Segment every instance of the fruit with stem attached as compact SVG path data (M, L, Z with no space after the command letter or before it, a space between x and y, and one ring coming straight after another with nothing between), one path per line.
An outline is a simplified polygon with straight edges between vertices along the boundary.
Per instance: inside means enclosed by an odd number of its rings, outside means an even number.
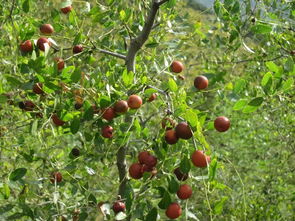
M116 201L116 203L115 201L112 207L112 208L115 213L124 212L126 208L125 203L120 201Z
M43 34L47 35L51 35L54 31L54 29L52 25L50 24L44 24L40 26L40 32Z
M175 128L177 138L178 137L183 139L187 139L186 140L191 138L192 136L193 135L191 130L189 126L186 122L183 122L179 123Z
M129 173L130 177L134 178L135 179L140 179L143 175L143 165L139 163L133 163L129 168Z
M81 45L75 45L73 48L73 52L74 54L81 53L83 50L83 46Z
M55 61L57 65L57 68L60 72L63 68L64 69L65 64L63 59L58 57L54 58L54 60Z
M176 134L176 131L172 129L168 130L165 132L165 140L167 143L173 145L171 144L176 144L178 140L178 138Z
M178 192L177 190L177 196L180 198L178 199L184 200L190 198L192 194L192 188L187 184L182 184L179 188Z
M209 165L210 161L210 156L207 156L203 151L197 150L195 151L194 152L191 157L193 164L197 167L203 168L207 167L207 162Z
M21 52L25 53L33 51L33 45L31 41L32 40L27 40L25 41L20 44L20 48Z
M121 100L119 101L118 101L115 103L114 108L116 114L123 114L127 112L128 110L128 103L126 101L122 100Z
M204 89L208 87L208 81L207 77L203 76L199 76L195 78L194 83L195 88L199 89L200 90Z
M180 215L181 217L182 211L182 210L179 204L175 202L173 203L171 203L166 210L166 212L165 212L167 217L171 219L175 219L179 217Z
M62 174L59 172L53 172L51 175L50 181L54 184L55 182L58 183L62 182Z
M46 38L42 37L38 39L37 42L37 47L40 49L38 50L45 51L45 44L48 44L49 48L51 46L51 42Z
M153 101L157 98L157 94L155 93L153 93L153 95L152 93L148 99L148 102L152 102Z
M173 61L170 67L170 70L175 73L179 73L183 71L184 67L182 63L179 61Z
M230 127L230 121L227 117L221 116L220 116L216 118L214 122L214 126L216 130L220 132L224 132L228 130Z
M127 101L128 105L128 107L132 109L136 109L140 108L142 104L142 100L141 97L140 97L137 95L133 95L129 96L129 97Z
M39 82L40 83L36 83L33 85L33 89L32 89L35 94L43 94L44 92L42 88L43 88L43 84Z
M104 138L112 138L113 136L113 127L112 127L108 125L107 125L103 127L101 133Z

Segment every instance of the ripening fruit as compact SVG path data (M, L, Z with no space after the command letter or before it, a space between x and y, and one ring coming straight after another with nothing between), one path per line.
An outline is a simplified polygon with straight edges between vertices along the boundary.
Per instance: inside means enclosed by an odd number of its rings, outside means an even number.
M81 53L83 50L83 46L81 45L75 45L73 48L73 52L74 54Z
M173 145L171 144L176 144L178 140L178 138L176 134L175 130L171 129L169 131L168 129L165 133L165 140L167 143Z
M35 104L31 101L29 100L25 100L27 101L23 101L19 102L19 108L24 110L27 111L33 111L34 107L35 109Z
M76 157L80 156L80 150L78 148L74 148L71 150L71 154Z
M62 182L62 174L59 172L53 172L51 175L50 181L54 184L55 182L58 183Z
M126 101L122 100L119 101L118 100L114 106L114 109L116 114L123 114L128 111L128 103Z
M38 39L37 42L37 47L40 49L38 50L45 51L45 46L46 42L49 46L50 47L51 46L51 42L46 38L42 37Z
M65 121L61 120L58 116L57 114L52 114L51 118L52 118L53 123L57 126L63 126L65 123Z
M170 70L175 73L179 73L183 71L184 67L182 63L179 61L173 61L170 67Z
M192 136L193 135L191 130L189 126L186 122L182 122L178 124L175 128L176 133L177 137L184 139L190 139Z
M129 97L127 101L129 108L133 109L137 109L141 107L142 103L142 101L141 97L140 97L137 95L133 95L129 96Z
M146 172L150 172L153 171L154 168L152 167L150 167L145 164L143 164L141 169L142 173Z
M107 108L102 111L103 112L102 114L102 118L109 121L113 120L113 119L116 115L114 108Z
M184 200L190 198L192 194L192 189L189 185L185 184L184 184L180 186L178 192L177 190L177 195L179 198L180 199Z
M126 208L125 203L124 203L120 201L116 201L116 203L115 201L112 208L115 213L124 212Z
M72 10L72 6L70 5L66 7L60 9L62 13L66 14L70 12Z
M180 215L181 217L182 211L182 210L179 204L174 202L175 203L171 203L166 210L166 212L165 212L167 217L171 219L175 219L179 217Z
M54 31L54 29L52 25L50 24L44 24L40 26L40 32L43 34L47 35L51 35Z
M203 168L207 167L207 161L209 165L210 161L210 156L207 156L203 151L197 150L192 154L191 160L192 159L193 164L197 167Z
M220 132L224 132L228 130L230 127L230 121L227 117L221 116L220 116L216 118L214 122L214 126L216 130Z
M140 179L143 175L143 168L142 170L143 165L139 163L133 163L129 168L129 173L130 177L134 178L135 179Z
M33 51L33 45L31 41L32 40L27 40L25 41L20 44L20 48L21 52L24 52L25 53Z
M168 117L164 117L166 118L163 118L161 122L162 128L168 130L172 129L176 126L176 122L172 119Z
M104 126L102 129L101 133L104 138L112 138L113 136L113 128L111 126L107 125L108 126Z
M174 172L174 173L179 181L186 181L184 180L188 179L188 174L187 173L183 173L180 169L179 167L175 169Z
M151 154L147 151L143 151L142 153L141 151L138 155L138 160L141 164L145 164L146 161L150 155Z
M54 60L55 61L57 65L57 68L60 72L60 70L64 69L65 64L63 59L58 57L54 58Z
M148 100L148 102L152 102L153 101L157 98L157 94L156 93L152 93L154 94L151 94Z
M146 165L151 168L155 167L157 163L157 158L155 156L151 155L150 155L146 157L144 163Z
M41 83L36 83L33 85L33 89L32 89L35 94L43 94L44 92L42 88L43 88L43 84Z
M195 88L199 89L200 90L204 89L208 87L208 81L207 77L203 76L199 76L195 78L194 83Z

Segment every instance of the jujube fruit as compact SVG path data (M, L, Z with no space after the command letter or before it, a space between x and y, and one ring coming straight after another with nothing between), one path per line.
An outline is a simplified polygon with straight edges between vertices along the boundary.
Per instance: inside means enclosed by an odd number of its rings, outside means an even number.
M209 165L210 161L210 157L203 153L205 152L198 150L196 150L192 155L191 159L192 159L193 164L197 167L203 168L207 167L207 161Z
M54 59L55 63L56 61L57 67L57 68L59 71L63 69L65 65L64 60L61 58L57 57L55 58Z
M179 181L184 181L188 179L188 174L187 173L183 173L180 169L179 167L175 169L174 172L174 173Z
M27 111L33 111L33 109L34 109L36 105L31 101L29 100L25 100L27 101L23 101L19 102L19 108L24 110Z
M108 126L104 126L102 129L102 133L101 131L103 137L106 138L112 138L113 136L113 128L111 126L107 125Z
M58 183L62 182L62 174L59 172L53 172L51 175L50 181L54 184L55 182Z
M49 35L53 33L54 31L54 29L52 25L50 24L44 24L40 26L40 31L42 34Z
M115 201L112 207L112 208L115 213L124 212L126 208L125 203L120 201L116 201L116 203Z
M219 117L217 117L214 122L214 126L216 130L220 132L224 132L228 130L230 127L230 121L227 117L221 116Z
M176 144L178 140L178 138L176 134L175 130L171 129L169 131L168 129L165 133L165 140L167 143L173 145L171 144Z
M42 88L43 88L43 84L41 83L36 83L33 85L33 89L32 89L35 94L43 94L44 92Z
M141 164L145 164L145 163L147 159L150 155L151 154L147 151L142 151L144 152L140 152L138 155L138 160Z
M179 73L183 71L184 67L182 63L179 61L173 61L170 67L170 70L175 73Z
M73 52L74 54L81 53L83 50L83 46L81 45L75 45L73 48Z
M131 177L135 179L140 179L143 175L143 171L142 169L143 165L139 163L133 163L129 168L129 173L130 177Z
M142 101L141 97L140 97L137 95L133 95L129 96L129 97L127 101L129 108L133 109L137 109L141 107L142 103Z
M186 122L182 122L178 124L175 128L176 133L177 137L184 139L190 139L192 136L193 135L191 130L189 126Z
M118 100L114 106L114 109L117 114L122 114L128 111L128 103L126 101L122 100L119 101Z
M102 118L109 121L113 120L113 119L116 115L114 108L107 108L103 110L102 113Z
M72 6L70 5L66 7L60 9L62 13L66 14L70 12L72 10Z
M37 47L40 49L38 50L45 51L45 46L46 42L49 46L50 47L51 46L51 42L46 38L42 37L38 39L37 42Z
M190 198L192 194L192 189L189 185L185 184L182 184L179 188L178 192L177 190L177 195L179 198L180 199L184 200Z
M144 164L151 168L155 166L156 166L157 162L157 158L155 156L151 155L150 155L148 156L147 156L144 162Z
M63 126L65 123L65 121L64 121L59 118L57 114L53 114L51 117L51 118L53 122L56 126Z
M33 45L31 41L32 40L27 40L23 42L20 44L20 50L25 53L33 51Z
M194 85L197 89L201 90L207 88L208 86L208 81L207 77L203 76L199 76L197 77L196 77L194 81Z
M152 102L153 101L157 98L157 94L156 93L152 93L154 94L151 94L148 100L148 102Z
M166 210L166 212L165 212L167 217L171 219L175 219L179 217L180 215L181 217L182 211L182 210L179 204L174 202L175 203L171 203Z
M166 117L162 119L161 124L162 128L167 130L172 129L176 126L176 122L172 119L168 117Z

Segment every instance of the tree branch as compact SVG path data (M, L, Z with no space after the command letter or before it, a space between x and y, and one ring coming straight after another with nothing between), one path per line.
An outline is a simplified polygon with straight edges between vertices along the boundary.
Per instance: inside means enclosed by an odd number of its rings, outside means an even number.
M107 54L124 60L126 59L126 56L115 52L110 51L103 49L98 49L97 47L97 50L101 53Z

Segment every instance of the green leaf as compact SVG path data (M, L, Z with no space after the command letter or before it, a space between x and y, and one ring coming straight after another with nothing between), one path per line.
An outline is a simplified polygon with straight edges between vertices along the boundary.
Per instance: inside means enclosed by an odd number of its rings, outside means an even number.
M189 157L184 156L186 157L183 157L181 162L180 165L180 170L184 173L189 173L189 172L191 168L191 164L189 159L187 158Z
M152 210L150 210L145 219L145 221L156 221L157 219L158 213L157 208L154 207Z
M175 81L171 78L170 77L168 81L168 85L169 89L173 92L176 92L178 89L178 87Z
M252 31L258 34L269 34L272 30L272 26L264 24L258 24L254 26L251 28L251 32Z
M71 74L71 78L72 82L73 82L77 83L81 78L81 69L80 68L76 68L72 75Z
M121 10L119 14L120 14L120 20L124 21L126 17L126 14L124 10Z
M239 80L238 79L234 85L234 86L233 90L235 94L237 94L242 91L245 87L246 85L246 81L244 79L240 79Z
M192 127L195 127L197 125L198 121L198 117L196 113L191 109L190 109L187 111L186 112L184 117L186 121L187 120Z
M292 78L290 78L284 82L282 86L282 90L284 91L288 91L289 90L293 87L294 81L294 79Z
M235 111L243 109L247 103L247 100L245 99L240 99L240 100L236 102L233 108L233 110L237 110Z
M22 5L22 7L25 13L28 13L30 9L30 0L25 0Z
M82 35L80 31L75 37L73 44L74 45L76 45L80 43L82 38Z
M261 82L262 87L266 94L268 94L272 86L272 81L273 83L272 79L273 77L271 73L269 72L265 74Z
M175 0L169 0L167 4L167 7L170 8L174 7L175 6L177 1Z
M107 96L104 95L100 97L99 102L100 106L103 108L110 106L111 102L111 99Z
M32 135L36 135L38 130L38 120L36 120L32 123L31 128L31 133Z
M26 168L19 168L15 170L10 174L9 180L10 179L12 181L16 181L22 178L26 174L27 170Z
M0 188L0 193L3 195L4 199L8 199L10 196L10 189L8 185L9 184L4 183L3 185L4 186Z
M214 159L210 162L209 167L209 181L213 181L215 177L216 173L217 165L217 161L218 160Z
M270 61L268 62L265 63L265 64L269 70L275 73L278 73L279 72L279 68L274 62Z
M214 214L218 215L222 213L224 204L228 199L228 197L223 197L222 199L215 204L214 209Z
M78 132L79 131L80 123L80 118L76 117L72 120L70 127L71 130L71 134L72 132L74 134Z
M264 101L263 97L259 97L252 99L248 104L243 110L243 113L250 113L256 111L263 102Z
M159 43L157 42L150 42L152 43L148 43L144 46L148 48L153 48L158 47Z
M168 184L168 189L170 193L175 193L177 192L179 188L179 184L176 180L174 176L173 176L169 179L168 177L169 186Z
M0 103L6 103L7 101L7 97L4 95L0 95Z
M165 209L170 205L172 201L171 202L171 197L168 191L165 190L162 200L160 201L158 205L160 209Z
M132 72L128 72L127 69L125 69L122 76L123 82L125 86L128 86L132 84L134 79L134 73Z

